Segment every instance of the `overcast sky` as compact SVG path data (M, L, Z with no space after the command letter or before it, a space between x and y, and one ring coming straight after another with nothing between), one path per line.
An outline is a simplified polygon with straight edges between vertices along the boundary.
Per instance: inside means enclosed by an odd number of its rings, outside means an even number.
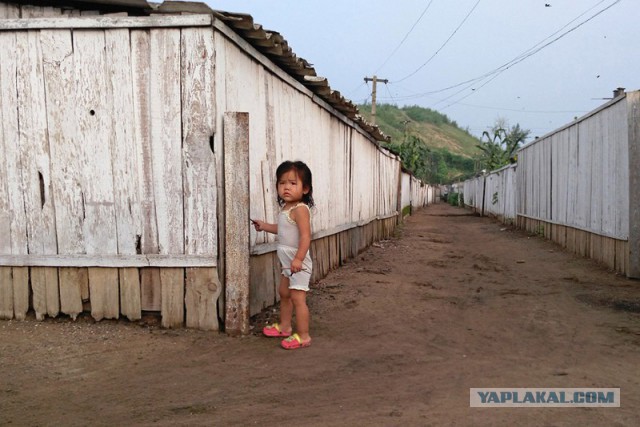
M370 102L371 85L362 79L375 75L390 82L378 85L378 102L406 105L419 105L440 111L478 137L500 118L531 131L531 137L543 135L604 104L616 87L625 87L627 91L640 89L640 0L322 0L208 0L213 9L247 13L266 29L280 32L296 54L313 64L318 75L326 77L331 87L355 103Z

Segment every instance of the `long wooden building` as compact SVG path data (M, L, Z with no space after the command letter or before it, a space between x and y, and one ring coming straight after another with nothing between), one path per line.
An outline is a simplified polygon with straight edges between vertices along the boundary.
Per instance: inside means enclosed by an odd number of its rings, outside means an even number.
M139 319L143 312L161 312L163 326L218 330L221 320L229 333L248 333L249 316L276 302L278 273L273 237L256 234L249 226L249 217L273 221L277 212L274 175L277 164L289 158L307 161L314 174L314 195L318 207L312 217L315 280L377 239L388 237L400 220L403 206L421 206L436 200L435 190L402 172L399 158L380 145L387 137L360 117L356 106L332 89L307 61L297 57L281 34L261 28L249 15L216 11L201 3L167 1L159 5L142 0L68 1L2 1L0 10L0 319L23 319L31 309L38 319L65 314L73 318L88 310L96 320L119 318Z

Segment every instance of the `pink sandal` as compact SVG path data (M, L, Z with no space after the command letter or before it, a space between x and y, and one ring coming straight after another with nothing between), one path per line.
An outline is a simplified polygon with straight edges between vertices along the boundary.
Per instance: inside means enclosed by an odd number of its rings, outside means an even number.
M289 337L291 334L291 332L285 333L287 332L283 332L280 328L280 325L277 323L273 323L275 324L265 326L262 331L264 336L271 337Z
M311 346L311 339L305 342L303 342L299 335L296 333L287 338L281 341L281 345L283 348L289 350L302 348Z

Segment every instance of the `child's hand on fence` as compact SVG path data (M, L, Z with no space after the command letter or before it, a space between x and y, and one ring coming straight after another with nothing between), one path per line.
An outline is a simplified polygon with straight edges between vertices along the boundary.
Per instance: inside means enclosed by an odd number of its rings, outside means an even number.
M254 226L256 231L264 231L264 228L265 222L264 222L260 220L256 220L250 219L251 222Z

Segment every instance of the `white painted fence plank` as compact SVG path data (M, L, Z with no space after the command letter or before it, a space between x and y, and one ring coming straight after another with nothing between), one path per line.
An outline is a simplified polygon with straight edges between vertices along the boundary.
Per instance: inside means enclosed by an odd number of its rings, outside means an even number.
M591 168L590 172L591 186L590 221L588 228L599 234L602 230L602 184L604 179L602 162L603 150L606 143L604 136L603 127L606 122L606 116L609 110L607 109L589 119L590 123L591 145Z
M151 53L149 32L137 30L131 32L132 62L133 73L134 131L134 138L139 168L138 176L139 180L138 187L143 222L142 234L140 238L140 253L145 254L159 254L156 207L154 196L151 139L151 104L150 81L150 57ZM145 268L140 271L141 283L141 310L161 311L161 294L159 270L155 268Z
M117 254L117 229L115 215L115 204L112 160L113 130L112 118L113 110L113 96L108 87L107 76L105 35L103 31L76 30L73 38L76 81L76 118L78 122L78 135L84 146L83 190L85 215L84 228L85 249L87 254ZM118 318L119 312L118 270L98 269L90 268L88 273L92 316L97 320L104 318Z
M632 114L637 112L632 105L637 105L638 92L627 97L627 99L620 107L623 111L627 111L627 101L632 109L632 110L617 117L618 129L618 136L620 143L616 145L616 199L615 205L620 207L616 215L616 233L623 239L628 239L630 235L631 220L629 213L630 203L633 203L630 197L630 185L632 174L628 160L631 146L634 142L629 138L633 136L633 130L637 129L638 123L628 122L635 116Z
M47 129L45 97L43 81L43 69L39 33L30 32L16 34L18 63L17 74L18 112L20 127L19 139L22 168L21 172L27 223L29 253L40 254L55 254L57 250L55 231L54 208L51 186L50 159ZM45 314L57 316L59 309L57 272L50 269L41 269L34 268L30 277L34 295L34 307L37 317L41 319Z
M4 154L0 159L0 237L0 254L11 254L13 241L12 224L14 216L23 217L17 214L19 206L13 206L16 195L22 196L18 187L19 183L15 167L19 165L18 147L17 110L16 75L16 63L14 59L16 43L14 34L0 34L0 152ZM0 318L9 319L14 318L14 309L13 305L14 295L13 289L14 285L11 268L5 267L0 267ZM9 13L8 5L0 4L0 17ZM22 230L24 243L21 252L26 252L26 228L23 223ZM19 245L16 249L20 251Z
M209 29L186 29L182 31L181 50L183 159L182 169L184 174L184 218L185 254L193 254L208 255L215 259L217 255L217 197L215 156L210 145L210 137L214 135L215 103L213 65L214 61L213 30Z
M604 111L604 119L601 124L602 128L601 168L602 174L602 179L599 199L601 215L601 231L606 234L611 235L615 235L615 212L617 208L615 205L615 156L616 150L615 146L620 143L616 139L613 130L615 126L615 109L611 108Z
M44 64L44 79L46 91L48 132L51 151L51 181L56 213L56 230L59 254L77 254L85 252L83 233L83 219L84 213L82 180L84 141L77 137L75 75L71 32L67 30L41 31L42 52Z
M153 177L153 193L155 197L158 232L158 249L161 254L184 253L184 235L182 179L181 127L181 98L179 78L180 74L180 30L172 30L152 29L150 33L151 43L151 51L150 92L153 98L151 105L151 146Z
M116 231L111 153L113 131L111 118L113 101L112 95L108 90L106 78L105 38L103 31L75 31L73 39L76 82L76 118L78 122L77 136L84 146L83 188L85 216L84 227L86 254L117 254Z
M134 136L135 129L131 54L131 45L129 31L125 29L112 29L105 32L107 91L113 95L113 110L110 115L112 134L111 158L113 167L113 176L114 206L117 235L117 253L132 255L137 253L142 233L142 218L140 196L138 189L140 167L138 163L136 140Z

